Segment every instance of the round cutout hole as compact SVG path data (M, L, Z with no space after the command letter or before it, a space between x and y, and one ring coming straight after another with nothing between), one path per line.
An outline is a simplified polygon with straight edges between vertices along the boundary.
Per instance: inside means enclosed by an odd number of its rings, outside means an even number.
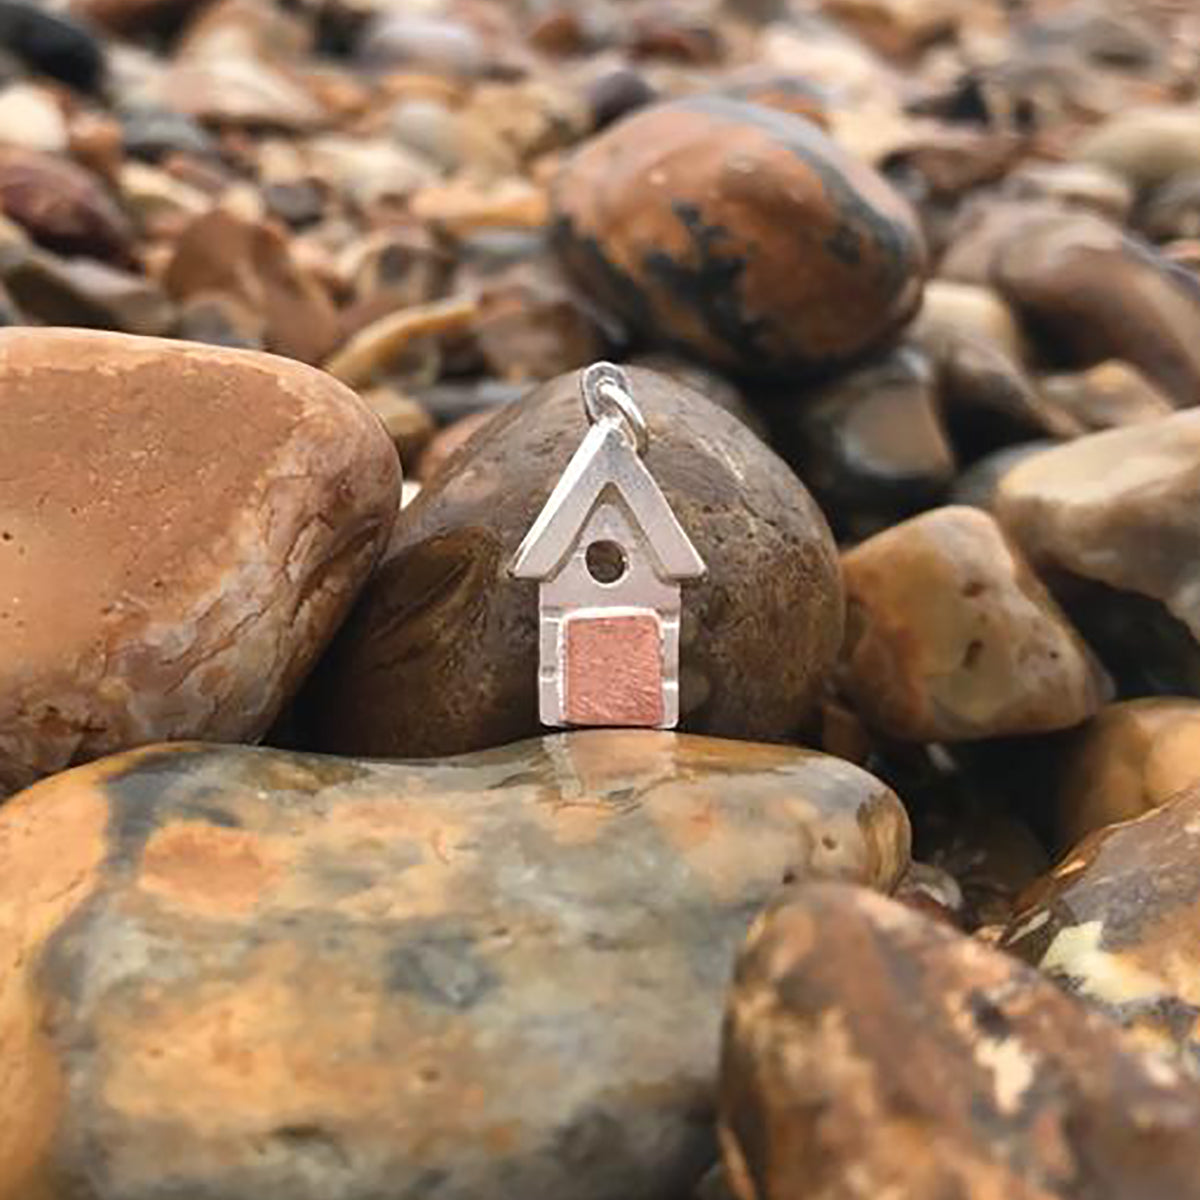
M628 564L623 550L617 543L607 540L595 541L587 548L585 561L590 575L597 582L603 584L612 584L618 582L626 572Z

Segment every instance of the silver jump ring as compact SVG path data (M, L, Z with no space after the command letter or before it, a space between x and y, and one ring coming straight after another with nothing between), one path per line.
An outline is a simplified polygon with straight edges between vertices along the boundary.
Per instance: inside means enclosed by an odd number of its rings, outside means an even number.
M594 424L606 417L615 416L622 422L639 455L644 455L648 447L649 433L647 423L633 397L627 375L619 366L606 362L598 362L585 369L581 377L581 390L588 418Z

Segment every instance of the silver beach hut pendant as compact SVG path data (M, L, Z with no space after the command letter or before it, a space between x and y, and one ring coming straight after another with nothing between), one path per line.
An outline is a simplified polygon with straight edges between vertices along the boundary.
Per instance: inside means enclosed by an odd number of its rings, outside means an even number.
M590 428L508 567L513 576L539 582L539 716L547 726L620 726L673 728L679 720L678 672L682 581L704 576L705 565L643 461L650 435L624 370L603 361L581 371L580 386Z

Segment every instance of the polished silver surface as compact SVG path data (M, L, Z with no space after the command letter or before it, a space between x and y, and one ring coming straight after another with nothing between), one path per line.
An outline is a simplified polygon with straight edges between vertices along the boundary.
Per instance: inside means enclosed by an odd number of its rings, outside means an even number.
M600 724L674 727L679 719L678 668L682 581L702 577L706 567L641 457L649 443L649 429L623 370L609 363L596 363L581 373L580 387L591 426L521 544L508 570L515 576L539 581L539 710L542 723L553 726ZM657 636L649 644L645 631L653 628Z

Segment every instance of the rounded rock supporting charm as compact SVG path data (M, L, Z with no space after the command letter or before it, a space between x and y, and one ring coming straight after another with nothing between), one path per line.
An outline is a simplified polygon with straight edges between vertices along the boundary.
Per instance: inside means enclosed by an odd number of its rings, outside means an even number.
M609 363L596 363L581 373L580 386L591 427L514 556L510 573L539 582L539 717L544 725L675 727L679 717L679 640L682 580L702 577L706 567L641 458L648 446L648 429L624 371Z

